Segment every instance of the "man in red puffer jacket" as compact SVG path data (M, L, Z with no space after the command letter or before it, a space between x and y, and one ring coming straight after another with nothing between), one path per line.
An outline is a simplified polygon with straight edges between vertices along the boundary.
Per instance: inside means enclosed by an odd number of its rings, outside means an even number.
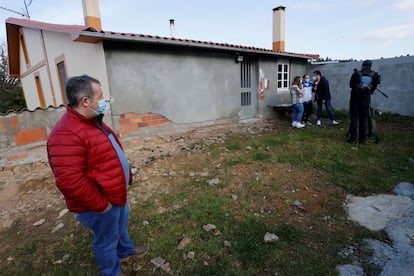
M76 214L77 219L85 226L91 229L94 233L93 248L98 265L103 275L121 275L120 262L133 255L141 257L145 255L150 248L146 245L135 246L128 233L129 208L127 202L127 186L132 183L132 176L126 156L118 139L115 134L102 120L107 101L104 99L99 80L86 75L70 78L66 86L66 95L68 102L67 111L55 125L48 138L47 148L49 163L55 176L57 186L64 196L68 209Z

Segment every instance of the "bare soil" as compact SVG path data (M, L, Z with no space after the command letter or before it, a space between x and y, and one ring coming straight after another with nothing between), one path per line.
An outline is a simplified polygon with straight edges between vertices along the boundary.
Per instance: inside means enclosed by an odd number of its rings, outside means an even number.
M288 122L278 121L257 121L246 124L227 124L198 128L183 134L146 137L140 137L124 139L123 144L124 148L135 174L134 185L129 191L130 204L137 204L159 194L173 193L179 190L190 174L196 175L203 173L210 176L221 163L220 159L216 160L210 156L206 145L213 143L222 143L227 135L235 133L254 133L271 132L276 134L280 132L291 131ZM256 179L262 183L268 192L262 195L261 202L235 201L235 208L239 202L243 202L243 209L248 204L250 209L258 213L277 212L281 218L288 223L293 220L311 229L318 226L315 217L321 218L326 226L328 214L320 213L324 206L331 188L320 186L320 174L314 170L299 171L288 164L281 164L273 165L264 171L256 165L252 166L239 164L231 167L232 182L220 192L229 197L233 195L243 197L243 186ZM46 218L46 223L53 230L59 212L66 208L63 197L54 185L54 179L47 162L37 162L32 164L18 166L11 168L3 168L3 175L9 174L7 183L0 186L0 212L1 216L0 247L0 256L5 256L13 241L3 239L5 230L11 227L17 227L16 231L35 234L33 223ZM291 204L298 200L304 205L295 207ZM12 172L7 174L7 169Z

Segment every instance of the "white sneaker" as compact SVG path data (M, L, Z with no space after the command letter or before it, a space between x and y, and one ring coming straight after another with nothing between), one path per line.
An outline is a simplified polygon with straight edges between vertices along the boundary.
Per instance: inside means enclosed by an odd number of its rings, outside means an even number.
M332 125L335 125L340 124L335 120L333 120L332 123Z
M321 121L319 120L317 120L317 124L316 122L317 126L321 126Z
M298 122L296 126L297 128L301 128L305 127L305 124L299 123Z
M296 127L298 123L297 121L293 121L292 123L292 127Z

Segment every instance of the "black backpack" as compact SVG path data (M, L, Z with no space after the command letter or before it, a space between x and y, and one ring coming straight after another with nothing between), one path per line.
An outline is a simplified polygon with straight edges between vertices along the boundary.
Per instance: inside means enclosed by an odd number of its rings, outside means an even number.
M356 88L356 92L359 96L360 95L366 96L371 94L372 92L372 85L373 77L375 73L374 71L370 71L369 74L364 74L360 71L357 71L359 78Z

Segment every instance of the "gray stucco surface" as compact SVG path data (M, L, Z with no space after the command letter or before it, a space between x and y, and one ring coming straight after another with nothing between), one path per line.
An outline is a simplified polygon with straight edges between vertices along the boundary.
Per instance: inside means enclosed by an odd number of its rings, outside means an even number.
M190 117L192 122L201 122L223 118L236 118L240 109L240 86L239 65L235 63L233 59L211 56L190 56L178 53L135 52L129 52L113 50L107 53L107 64L111 94L115 99L112 112L114 116L127 112L134 112L140 114L147 112L159 113L176 123L188 123Z
M382 81L378 88L389 96L388 99L376 91L373 98L375 108L383 112L399 113L401 115L405 115L414 116L414 56L407 56L398 58L373 60L372 69L380 73ZM330 83L332 98L332 104L335 109L340 110L348 110L350 93L349 82L351 76L354 68L361 69L362 60L355 62L345 62L320 65L311 64L307 66L307 71L312 72L315 70L320 70L322 74L326 76Z

